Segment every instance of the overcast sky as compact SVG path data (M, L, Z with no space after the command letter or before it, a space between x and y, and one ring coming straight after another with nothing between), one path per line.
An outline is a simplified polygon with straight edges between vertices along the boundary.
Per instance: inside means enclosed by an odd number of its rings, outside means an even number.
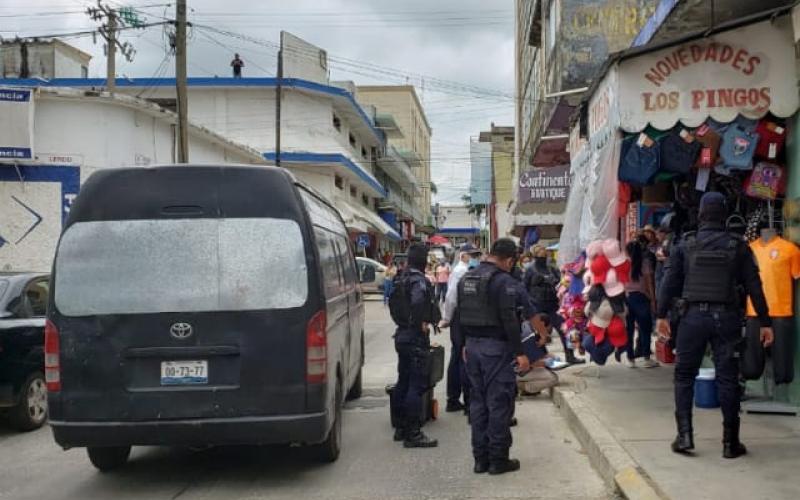
M432 148L432 176L439 189L438 200L444 203L458 202L469 183L469 140L494 122L498 125L513 125L514 56L513 51L513 0L209 0L188 0L191 21L243 36L236 38L198 27L192 29L189 50L189 76L229 75L231 54L238 51L247 64L245 76L274 76L277 51L272 44L277 42L282 28L328 50L332 79L353 81L357 84L411 83L416 85L433 129ZM83 12L92 2L85 0L1 0L0 5L0 35L5 37L53 34L90 29L96 25ZM174 60L164 61L166 44L162 27L150 27L143 31L127 32L124 38L135 46L137 53L133 63L118 59L117 71L120 75L142 77L155 75L173 76ZM160 0L134 0L126 2L116 0L109 3L117 7L129 5L140 7L147 22L155 22L174 15L174 6ZM102 44L93 45L91 36L69 38L73 44L94 55L89 76L105 76L105 67Z

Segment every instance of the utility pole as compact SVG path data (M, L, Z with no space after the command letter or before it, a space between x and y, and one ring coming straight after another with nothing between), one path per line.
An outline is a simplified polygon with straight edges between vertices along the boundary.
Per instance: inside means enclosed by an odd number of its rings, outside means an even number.
M121 44L116 36L121 26L137 28L143 28L144 24L132 9L121 9L119 12L112 8L102 4L102 0L98 0L98 7L88 7L86 12L94 21L103 22L98 31L106 41L105 50L107 58L107 74L106 89L110 92L115 92L116 64L117 48L129 62L133 60L135 53L133 46L127 42ZM124 14L121 23L119 13Z
M187 87L187 76L186 29L187 25L186 18L186 0L177 0L176 7L176 84L177 100L178 122L178 163L188 163L189 159L188 136L188 110Z
M281 167L281 112L282 90L283 68L283 43L284 39L283 32L281 32L280 47L278 54L277 69L276 94L276 115L275 122L276 120L275 155L275 163L277 167Z

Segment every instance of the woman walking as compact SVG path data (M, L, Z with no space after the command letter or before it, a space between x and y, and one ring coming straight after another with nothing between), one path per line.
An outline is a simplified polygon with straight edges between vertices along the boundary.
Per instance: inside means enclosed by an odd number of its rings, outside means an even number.
M651 359L651 337L653 326L653 313L655 301L654 271L652 261L646 255L647 250L642 241L631 241L626 246L626 251L631 262L631 268L630 281L625 284L626 298L628 308L627 321L627 329L628 341L626 347L628 365L632 368L636 366L634 358L643 357L642 366L646 368L659 367L658 363ZM638 338L635 343L635 332L638 327Z

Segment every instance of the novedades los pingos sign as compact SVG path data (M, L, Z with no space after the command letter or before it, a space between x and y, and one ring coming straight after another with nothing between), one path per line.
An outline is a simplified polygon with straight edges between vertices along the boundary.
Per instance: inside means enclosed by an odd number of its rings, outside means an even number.
M791 24L786 16L768 21L717 34L711 37L671 47L623 60L619 65L620 115L622 128L629 131L637 131L650 124L659 129L670 128L680 121L689 126L697 126L710 117L723 122L732 121L739 114L752 118L759 118L769 112L782 117L791 116L798 108L798 93L795 78L795 60Z

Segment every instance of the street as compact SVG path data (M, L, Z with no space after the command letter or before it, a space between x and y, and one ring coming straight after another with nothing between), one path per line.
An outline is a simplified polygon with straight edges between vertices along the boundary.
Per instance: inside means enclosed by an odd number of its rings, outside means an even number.
M362 399L349 403L345 413L343 454L332 466L310 462L299 448L232 447L202 450L147 448L134 448L129 464L117 472L102 474L92 467L83 449L63 451L55 445L48 427L24 435L0 426L0 499L106 499L110 498L185 499L283 498L330 499L492 498L591 499L609 498L610 494L548 397L541 396L518 402L516 414L519 420L511 455L522 460L522 471L502 476L474 475L469 445L469 428L461 414L442 414L439 420L426 426L426 432L440 441L439 448L408 450L391 441L387 398L382 388L393 380L395 358L388 313L374 295L367 300L365 390ZM437 387L439 401L444 405L444 380ZM448 344L446 333L436 340Z

